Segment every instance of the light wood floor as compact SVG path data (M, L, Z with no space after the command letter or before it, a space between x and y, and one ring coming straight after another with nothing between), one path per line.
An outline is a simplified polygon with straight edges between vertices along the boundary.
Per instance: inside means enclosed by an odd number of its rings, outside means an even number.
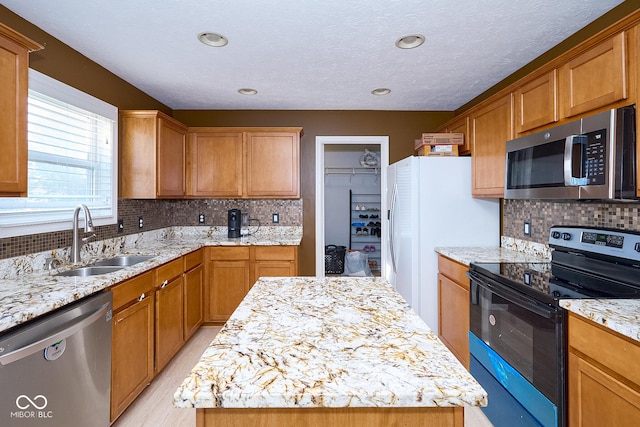
M138 398L115 422L111 427L195 427L195 409L190 409L173 408L173 394L196 363L200 358L204 350L213 339L220 328L203 327L195 334L180 352L151 383L151 384ZM465 427L493 427L479 408L465 408Z

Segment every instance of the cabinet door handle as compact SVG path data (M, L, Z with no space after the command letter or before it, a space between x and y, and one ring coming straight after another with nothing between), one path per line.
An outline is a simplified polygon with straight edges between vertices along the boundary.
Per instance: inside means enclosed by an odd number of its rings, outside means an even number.
M142 293L138 299L138 301L141 301L145 299L146 297L145 293Z
M166 280L162 283L161 288L161 289L165 288L168 284L168 280Z

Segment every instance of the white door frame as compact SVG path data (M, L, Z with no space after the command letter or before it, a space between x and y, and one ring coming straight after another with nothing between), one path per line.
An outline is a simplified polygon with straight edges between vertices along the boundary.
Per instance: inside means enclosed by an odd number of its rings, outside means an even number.
M325 273L324 259L325 235L324 213L325 211L325 188L324 184L325 172L324 157L325 159L325 145L380 145L380 161L381 173L380 177L381 189L381 219L386 217L387 207L386 193L387 173L387 167L389 163L389 136L316 136L316 210L315 214L316 260L316 277L324 277ZM382 229L381 248L382 254L385 254L387 249L387 227L383 225ZM382 277L385 277L385 266L382 262Z

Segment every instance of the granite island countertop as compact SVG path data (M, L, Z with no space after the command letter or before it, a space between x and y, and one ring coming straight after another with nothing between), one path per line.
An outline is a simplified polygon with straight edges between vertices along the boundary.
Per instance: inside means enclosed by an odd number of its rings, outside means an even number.
M380 278L340 278L291 277L287 278L262 278L257 282L207 349L189 375L174 394L174 405L183 408L285 408L402 407L487 406L487 394L474 379L388 282Z
M251 236L234 239L227 238L227 227L175 227L128 235L118 238L88 243L82 249L82 263L75 266L87 265L98 260L118 255L154 255L152 259L109 274L86 277L73 277L57 276L54 274L74 267L68 264L52 271L44 270L45 258L54 257L61 259L69 259L69 247L21 257L0 260L0 332L2 332L142 273L200 248L208 246L244 246L299 245L302 237L302 227L263 227Z

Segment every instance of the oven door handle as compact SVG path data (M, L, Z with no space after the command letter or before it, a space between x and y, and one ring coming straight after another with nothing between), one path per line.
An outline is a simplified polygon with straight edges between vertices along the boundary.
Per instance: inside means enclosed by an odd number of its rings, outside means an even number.
M557 317L557 310L532 298L511 289L505 286L497 286L490 281L474 272L468 270L467 274L473 284L474 281L480 286L485 288L500 297L508 301L547 319L552 319ZM471 298L474 297L472 292Z

